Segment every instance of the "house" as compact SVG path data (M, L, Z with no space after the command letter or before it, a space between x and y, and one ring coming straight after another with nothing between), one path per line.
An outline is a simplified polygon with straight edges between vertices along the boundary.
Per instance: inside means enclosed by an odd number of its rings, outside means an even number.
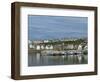
M45 40L42 42L47 43L49 42L49 40Z
M51 45L46 45L45 49L53 49L53 46Z
M36 50L40 50L41 49L40 45L37 45L36 48Z
M69 44L65 47L67 47L67 49L73 49L74 47L74 45L73 44Z
M78 50L82 50L82 46L81 43L78 47Z

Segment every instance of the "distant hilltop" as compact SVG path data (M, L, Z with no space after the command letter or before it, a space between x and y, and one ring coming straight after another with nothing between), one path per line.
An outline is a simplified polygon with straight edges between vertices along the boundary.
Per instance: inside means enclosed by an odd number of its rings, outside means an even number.
M55 39L51 39L39 40L28 40L28 42L29 44L34 43L43 43L56 42L60 42L67 41L65 42L70 41L78 41L76 40L80 41L79 40L86 42L87 42L87 38L85 37L83 38L67 38Z

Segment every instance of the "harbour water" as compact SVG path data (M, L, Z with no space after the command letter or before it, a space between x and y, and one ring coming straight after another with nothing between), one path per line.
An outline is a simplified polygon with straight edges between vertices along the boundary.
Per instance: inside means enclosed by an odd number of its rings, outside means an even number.
M69 55L63 56L65 55L59 56L55 56L47 55L43 55L39 53L31 53L33 54L28 54L28 66L45 66L58 65L68 65L81 64L87 64L88 62L88 57L87 56L89 55L84 54L86 55L82 54L74 55Z

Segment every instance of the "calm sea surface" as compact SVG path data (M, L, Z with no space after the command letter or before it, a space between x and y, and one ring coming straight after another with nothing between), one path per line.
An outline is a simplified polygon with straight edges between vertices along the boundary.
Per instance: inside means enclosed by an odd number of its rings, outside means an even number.
M87 55L79 54L80 55L75 55L61 56L49 56L43 55L39 53L34 53L36 54L32 53L34 54L28 54L28 66L41 66L54 65L64 65L77 64L87 64L88 63L87 59L88 61Z

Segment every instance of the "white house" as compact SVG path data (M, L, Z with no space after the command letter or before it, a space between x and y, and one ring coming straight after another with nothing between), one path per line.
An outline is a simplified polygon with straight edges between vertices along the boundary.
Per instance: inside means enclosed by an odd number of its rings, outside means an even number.
M41 49L45 49L46 48L42 45L41 44Z
M86 45L84 48L84 50L88 50L88 46Z
M68 44L67 47L69 49L73 49L74 48L73 44Z
M33 45L31 44L29 44L29 48L33 48Z
M42 42L47 43L49 42L49 40L45 40Z
M78 48L78 50L82 50L82 45L79 45Z
M53 46L52 45L48 45L44 48L47 49L53 49Z
M38 50L40 50L40 45L37 45L36 48Z
M48 48L53 49L53 46L52 45Z

